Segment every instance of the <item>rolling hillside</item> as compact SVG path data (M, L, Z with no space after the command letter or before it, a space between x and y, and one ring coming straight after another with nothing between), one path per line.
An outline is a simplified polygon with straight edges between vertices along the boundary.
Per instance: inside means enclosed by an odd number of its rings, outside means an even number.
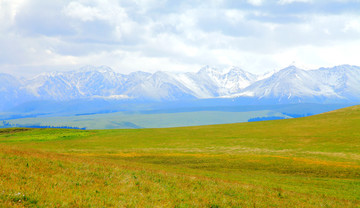
M295 119L220 125L156 129L98 130L87 131L52 129L0 129L0 137L0 205L4 207L126 207L358 207L360 203L360 136L360 105L314 116Z

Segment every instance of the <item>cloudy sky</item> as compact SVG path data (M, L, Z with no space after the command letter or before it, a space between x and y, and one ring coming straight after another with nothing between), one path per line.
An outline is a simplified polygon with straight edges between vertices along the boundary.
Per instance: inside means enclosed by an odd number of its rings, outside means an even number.
M182 0L50 0L0 0L0 72L27 75L47 71L73 70L85 65L106 65L121 73L127 73L139 70L152 72L157 70L174 71L197 71L203 65L224 66L236 65L255 74L285 67L293 63L304 68L313 68L347 64L360 65L360 0L338 0Z

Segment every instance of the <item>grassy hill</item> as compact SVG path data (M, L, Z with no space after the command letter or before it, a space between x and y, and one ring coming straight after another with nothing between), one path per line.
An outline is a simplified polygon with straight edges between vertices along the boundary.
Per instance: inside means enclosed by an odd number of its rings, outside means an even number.
M88 131L63 129L0 129L0 206L7 207L195 207L360 207L360 105L343 109L310 117L282 120L220 125L155 129L99 130Z

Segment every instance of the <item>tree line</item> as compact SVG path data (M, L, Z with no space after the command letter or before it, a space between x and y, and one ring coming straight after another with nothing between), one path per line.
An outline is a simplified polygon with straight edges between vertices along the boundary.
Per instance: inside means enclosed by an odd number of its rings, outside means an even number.
M86 130L86 127L80 128L81 127L67 126L59 126L45 125L27 124L12 124L7 121L3 120L5 121L2 121L3 126L0 127L5 128L21 127L24 128L52 128L69 129L75 129Z

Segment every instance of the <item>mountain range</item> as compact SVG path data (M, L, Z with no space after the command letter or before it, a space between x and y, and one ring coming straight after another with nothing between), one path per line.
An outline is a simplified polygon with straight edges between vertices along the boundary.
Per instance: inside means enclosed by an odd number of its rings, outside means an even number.
M255 102L290 103L303 103L307 102L320 103L340 102L345 103L360 101L360 66L343 65L330 68L321 68L314 70L305 70L290 66L276 72L258 75L247 72L238 67L220 68L205 66L196 73L189 72L183 73L176 73L160 71L152 73L138 71L128 74L115 73L111 68L104 66L97 67L87 66L75 71L43 73L29 79L18 79L8 74L0 74L0 109L9 108L30 101L46 100L63 101L82 99L103 99L144 100L163 101L220 98L228 98L238 100L251 100Z

